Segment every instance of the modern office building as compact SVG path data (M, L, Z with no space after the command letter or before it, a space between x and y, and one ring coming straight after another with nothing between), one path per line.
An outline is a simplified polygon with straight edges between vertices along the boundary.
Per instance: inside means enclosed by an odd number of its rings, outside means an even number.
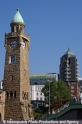
M30 74L30 85L43 85L47 82L52 82L50 81L54 80L58 81L59 79L59 74L55 73L49 73L45 74Z
M77 82L78 81L79 71L79 66L78 62L76 58L76 55L73 53L68 49L66 53L60 58L60 80L64 81L65 82Z

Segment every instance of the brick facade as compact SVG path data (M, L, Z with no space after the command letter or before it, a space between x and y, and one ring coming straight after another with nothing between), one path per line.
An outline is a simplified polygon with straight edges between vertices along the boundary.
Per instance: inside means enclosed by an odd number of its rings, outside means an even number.
M71 96L75 96L79 102L80 94L80 87L79 82L69 82L69 88Z

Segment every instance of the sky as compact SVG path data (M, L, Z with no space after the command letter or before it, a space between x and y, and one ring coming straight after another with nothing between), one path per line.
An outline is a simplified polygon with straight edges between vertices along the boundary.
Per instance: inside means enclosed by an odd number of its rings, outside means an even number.
M0 3L0 80L3 79L4 75L5 54L6 51L4 47L5 36L5 32L9 32L10 34L10 24L13 17L16 12L16 9L19 8L21 14L24 20L25 24L25 34L29 34L30 36L30 41L29 60L29 66L30 74L35 74L54 73L59 73L59 71L60 57L70 48L71 51L75 54L77 59L79 63L79 77L82 77L82 0L1 0Z

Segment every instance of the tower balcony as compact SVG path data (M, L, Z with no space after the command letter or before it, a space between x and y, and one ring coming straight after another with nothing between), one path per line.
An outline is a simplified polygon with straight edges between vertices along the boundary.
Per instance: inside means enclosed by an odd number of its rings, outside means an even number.
M66 67L65 70L67 71L71 71L71 68L70 67Z
M76 64L79 65L78 61L76 61Z
M69 64L69 60L67 58L66 63Z
M68 63L66 63L66 67L70 67Z
M76 72L79 73L79 71L80 70L76 69Z
M16 32L7 33L7 31L5 34L5 38L8 38L21 36L26 39L28 40L26 41L30 41L30 39L29 35L22 33L20 31Z
M79 67L80 66L76 65L76 69L79 69Z
M66 71L65 74L69 76L71 73L70 71Z
M71 78L71 75L66 75L65 78L67 79Z
M79 73L76 73L76 76L79 76Z
M67 75L70 73L67 71L64 73Z

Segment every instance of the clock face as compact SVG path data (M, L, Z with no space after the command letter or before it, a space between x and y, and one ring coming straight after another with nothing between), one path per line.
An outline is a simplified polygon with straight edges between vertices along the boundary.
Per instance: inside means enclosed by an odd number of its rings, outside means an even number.
M22 47L25 48L25 44L26 43L22 42Z
M11 41L10 45L13 49L14 48L17 46L17 42L15 41Z

